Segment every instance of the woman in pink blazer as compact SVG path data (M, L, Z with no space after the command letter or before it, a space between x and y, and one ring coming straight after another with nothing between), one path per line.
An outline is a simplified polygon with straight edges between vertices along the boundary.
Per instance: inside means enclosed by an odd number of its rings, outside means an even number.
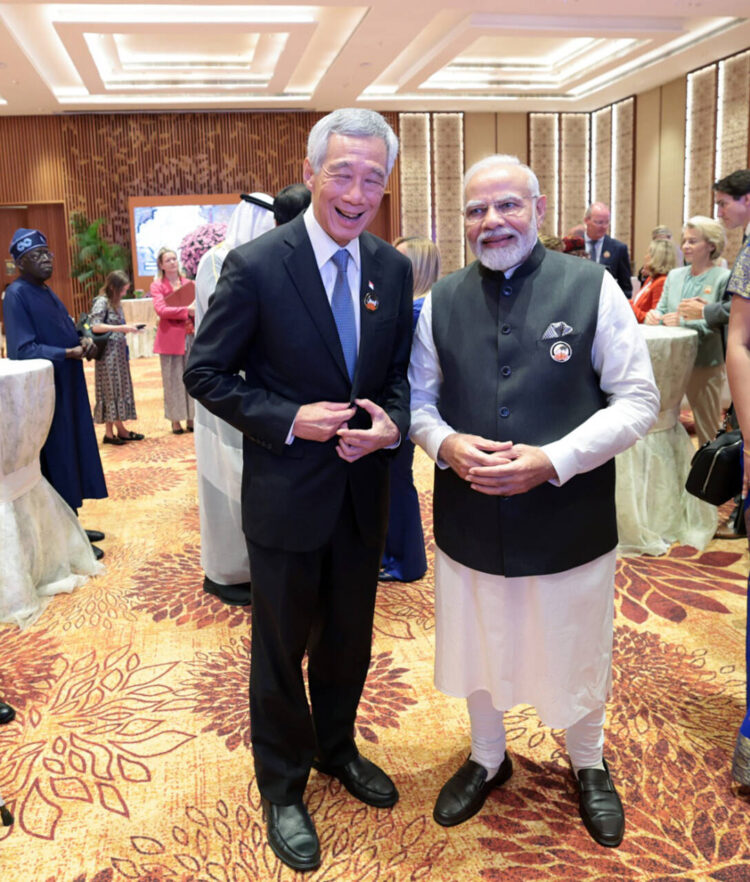
M158 273L149 291L159 320L153 351L159 354L164 393L165 417L171 421L173 434L183 434L180 420L186 420L187 430L193 432L194 405L184 386L182 377L193 340L194 328L194 306L168 306L166 296L183 285L188 280L180 274L177 256L173 250L162 247L157 257Z

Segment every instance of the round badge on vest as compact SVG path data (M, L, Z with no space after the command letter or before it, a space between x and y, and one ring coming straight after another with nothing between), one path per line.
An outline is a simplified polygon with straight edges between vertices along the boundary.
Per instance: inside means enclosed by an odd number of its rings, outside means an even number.
M550 355L553 360L559 363L567 362L572 357L572 349L568 343L564 341L557 341L550 347Z

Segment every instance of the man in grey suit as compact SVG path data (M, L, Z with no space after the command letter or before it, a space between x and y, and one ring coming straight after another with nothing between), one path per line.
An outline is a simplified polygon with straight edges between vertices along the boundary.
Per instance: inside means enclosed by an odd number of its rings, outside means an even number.
M630 299L632 294L631 265L627 245L607 234L610 223L610 211L608 206L600 202L594 202L587 210L584 216L586 251L593 262L600 264L606 268L615 279L625 295Z
M253 753L270 845L280 859L297 870L312 870L321 863L318 836L302 799L311 766L340 780L355 797L372 806L391 807L399 795L388 775L359 753L353 737L356 711L369 665L376 588L388 512L389 449L396 448L409 429L408 362L411 342L412 280L410 260L365 230L377 213L398 148L396 136L379 113L350 108L330 113L311 129L302 178L312 194L312 205L302 216L229 253L193 348L185 376L186 387L204 406L244 434L242 515L252 574L253 609L250 702ZM300 666L307 651L310 707Z

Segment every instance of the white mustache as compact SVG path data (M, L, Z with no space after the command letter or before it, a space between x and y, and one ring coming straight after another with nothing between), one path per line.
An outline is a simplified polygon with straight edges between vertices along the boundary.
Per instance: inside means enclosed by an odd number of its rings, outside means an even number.
M501 234L494 234L490 232L480 234L478 241L481 245L487 242L496 241L509 237L515 239L517 238L517 234L508 231Z

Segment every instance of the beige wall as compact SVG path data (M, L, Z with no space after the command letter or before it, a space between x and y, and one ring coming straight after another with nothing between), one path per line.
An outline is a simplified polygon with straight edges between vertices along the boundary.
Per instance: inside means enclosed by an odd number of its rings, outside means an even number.
M662 86L636 96L636 120L634 165L633 266L637 269L648 245L652 228L658 224L668 224L678 242L682 221L685 137L686 78L681 77ZM524 162L528 161L528 117L526 113L465 113L465 168L492 152L511 153L519 156Z
M679 243L683 206L686 109L686 78L679 78L660 87L638 95L636 103L636 136L634 194L634 270L638 267L649 243L651 230L658 224L665 224L672 229L675 239Z

